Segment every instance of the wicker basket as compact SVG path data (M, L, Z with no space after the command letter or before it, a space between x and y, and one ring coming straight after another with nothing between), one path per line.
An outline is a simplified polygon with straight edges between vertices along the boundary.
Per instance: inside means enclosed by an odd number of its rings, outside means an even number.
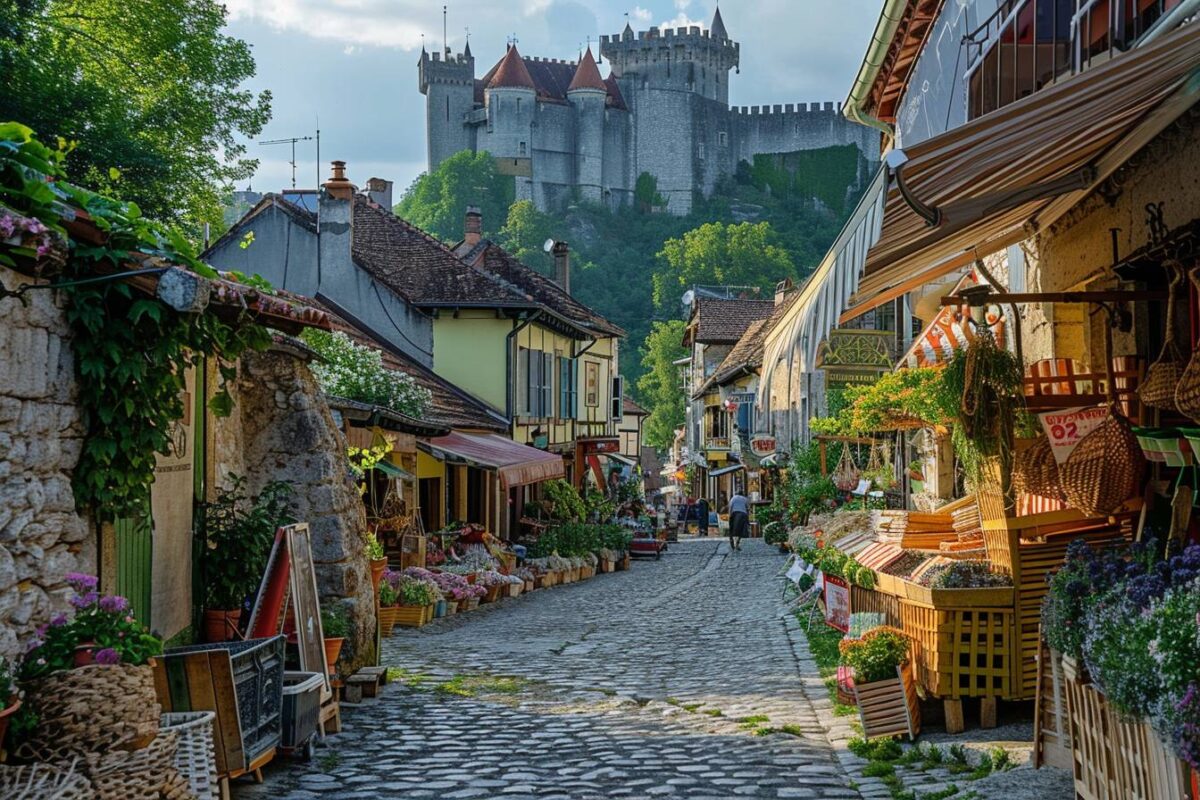
M1059 468L1059 473L1063 492L1071 506L1090 516L1107 514L1118 508L1127 500L1140 494L1141 478L1145 464L1145 459L1129 421L1113 406L1108 418L1080 440L1071 454Z
M1184 280L1181 271L1175 270L1169 288L1166 317L1164 345L1158 359L1147 370L1144 381L1136 390L1139 399L1145 405L1170 411L1177 411L1176 392L1185 371L1185 358L1176 340L1175 310L1177 303L1177 290Z
M165 729L146 747L130 752L119 751L85 754L82 770L92 782L95 800L182 800L191 796L187 784L174 765L179 739L178 732Z
M220 791L216 765L213 727L216 715L211 711L189 712L164 713L161 718L161 730L172 730L179 736L173 765L186 781L191 792L199 800L220 797Z
M17 755L26 760L68 764L74 756L111 750L131 751L144 747L158 734L161 708L157 700L152 666L114 665L93 665L53 673L27 686L26 701L38 716L39 722L35 731L17 750Z
M1013 489L1020 493L1036 495L1060 501L1064 499L1057 463L1048 437L1042 436L1033 445L1017 454L1014 459L1013 476Z
M78 771L75 764L59 767L43 763L34 763L22 766L0 765L0 797L17 798L24 800L90 800L93 796L92 783Z

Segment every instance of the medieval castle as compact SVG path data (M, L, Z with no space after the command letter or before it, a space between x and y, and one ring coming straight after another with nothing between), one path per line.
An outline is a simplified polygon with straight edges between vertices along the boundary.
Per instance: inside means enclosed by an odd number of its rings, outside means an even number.
M502 172L516 176L517 198L532 199L541 210L559 210L577 198L615 207L633 202L636 181L643 172L653 176L671 214L688 214L696 192L708 196L720 178L733 174L740 161L753 162L755 155L782 154L846 144L856 145L867 160L878 161L878 133L845 120L834 102L731 108L728 103L730 71L739 68L740 45L729 38L718 9L709 31L696 27L635 32L628 24L620 35L600 37L600 56L609 61L610 75L603 79L590 47L578 62L522 57L514 44L482 78L475 78L475 63L468 43L461 54L422 52L419 68L420 91L426 96L429 169L461 150L491 152Z

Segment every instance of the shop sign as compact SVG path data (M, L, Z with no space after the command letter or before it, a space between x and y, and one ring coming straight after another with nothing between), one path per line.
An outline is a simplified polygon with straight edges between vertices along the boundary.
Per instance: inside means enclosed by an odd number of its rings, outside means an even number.
M759 459L775 454L777 444L775 437L768 435L761 434L751 437L749 444L751 451Z
M620 444L618 440L605 440L601 441L589 441L583 443L584 454L587 455L619 452Z
M1079 442L1108 418L1110 412L1107 406L1099 407L1082 407L1038 414L1039 420L1049 439L1057 464L1064 464Z
M843 632L849 632L851 610L850 599L850 591L848 583L842 579L835 576L823 575L824 584L825 620L827 624Z

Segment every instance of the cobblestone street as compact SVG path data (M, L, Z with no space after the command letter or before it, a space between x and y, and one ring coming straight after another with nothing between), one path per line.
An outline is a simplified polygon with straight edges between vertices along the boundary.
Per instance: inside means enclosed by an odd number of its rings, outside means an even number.
M343 710L344 730L308 764L268 767L265 785L236 784L236 798L346 798L669 797L858 798L835 759L801 685L794 641L779 614L777 573L783 559L756 539L734 554L722 540L674 544L661 561L634 562L632 570L533 594L414 630L401 630L384 643L385 662L400 672L379 700Z

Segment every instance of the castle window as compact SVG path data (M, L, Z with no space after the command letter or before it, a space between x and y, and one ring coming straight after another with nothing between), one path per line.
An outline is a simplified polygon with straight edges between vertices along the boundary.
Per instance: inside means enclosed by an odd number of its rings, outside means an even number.
M516 111L519 113L521 110L521 98L517 96L516 101Z
M727 132L723 131L718 131L718 142L721 147L727 146Z
M698 157L701 161L705 159L705 147L704 143L698 143Z
M524 157L527 153L527 147L525 141L519 141L519 155Z
M445 108L446 120L449 121L450 119L450 107L449 100L448 96L445 100Z

